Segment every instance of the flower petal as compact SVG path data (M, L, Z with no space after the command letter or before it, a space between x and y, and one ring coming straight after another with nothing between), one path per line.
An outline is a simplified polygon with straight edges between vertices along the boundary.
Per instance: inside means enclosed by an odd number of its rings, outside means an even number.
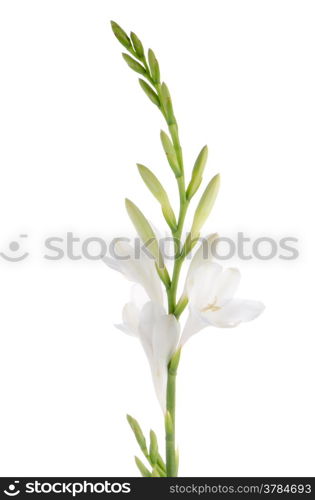
M243 322L247 322L252 320L259 316L263 311L265 307L261 302L249 300L234 299L229 301L226 305L216 312L212 312L207 315L212 324L218 327L225 328L234 327Z
M195 308L201 309L205 307L210 303L215 302L216 298L215 292L216 288L216 284L222 272L222 268L219 264L215 263L206 263L199 266L194 273L192 278L193 280L191 288L189 287L188 291L188 295L189 301Z
M221 274L215 284L214 288L213 293L217 300L217 306L224 306L228 301L232 299L237 289L238 289L241 277L240 272L237 268L226 268Z
M195 272L199 267L207 262L208 263L212 262L211 246L213 242L218 238L218 233L213 233L215 234L210 234L207 238L203 239L200 244L190 263L188 270L185 284L184 289L184 295L188 295L188 290L193 284L194 276Z
M133 247L128 243L123 241L119 241L114 245L116 259L104 256L103 261L111 268L122 273L130 281L141 284L145 290L149 298L153 301L163 304L163 295L161 282L156 271L154 261L145 255L144 251L140 251L136 256Z
M144 306L140 314L139 326L138 330L141 343L149 361L151 368L153 365L154 360L153 353L153 334L156 322L157 322L158 318L165 314L163 307L153 302L147 302Z
M191 306L189 313L180 341L180 346L184 345L190 337L197 333L201 330L209 325L208 321L206 321L200 313Z
M166 394L168 370L168 364L177 347L180 335L180 325L174 315L167 315L165 314L157 319L154 329L153 336L153 355L154 363L152 373L156 393L163 412L165 413L166 409Z

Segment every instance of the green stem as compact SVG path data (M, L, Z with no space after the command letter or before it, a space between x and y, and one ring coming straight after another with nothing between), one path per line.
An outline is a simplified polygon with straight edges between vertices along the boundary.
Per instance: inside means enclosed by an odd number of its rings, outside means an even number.
M171 418L171 433L166 429L166 469L167 477L176 477L177 475L176 453L175 442L175 415L176 393L176 369L174 372L169 365L168 371L167 392L167 410Z
M185 218L189 203L186 196L184 169L182 151L178 131L178 127L175 117L169 122L166 111L161 104L160 110L167 123L169 132L171 136L178 163L182 174L177 179L178 189L180 201L180 207L177 226L173 233L175 259L174 264L171 284L166 288L168 300L168 310L169 314L175 314L177 291L181 268L185 257L182 254L182 249L181 240ZM177 464L175 442L175 417L176 395L176 379L179 357L175 354L169 364L168 369L167 392L167 399L166 403L167 411L170 421L166 425L166 475L169 477L177 477ZM133 56L140 60L144 66L147 73L146 77L150 83L155 89L162 104L161 93L161 87L160 83L155 83L151 77L150 70L145 57L139 58L132 49ZM176 358L176 363L171 362ZM179 317L180 312L175 316Z

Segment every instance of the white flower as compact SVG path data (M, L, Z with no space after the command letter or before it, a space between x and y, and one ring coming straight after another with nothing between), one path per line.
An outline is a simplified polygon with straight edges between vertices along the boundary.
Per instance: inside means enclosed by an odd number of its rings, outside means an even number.
M163 412L165 413L166 407L167 367L172 356L175 352L179 341L180 333L180 328L179 323L174 315L167 314L162 305L152 301L142 304L144 297L142 293L139 299L139 289L133 289L133 295L131 301L124 306L123 311L123 323L116 326L123 331L139 338L149 362L156 394Z
M189 315L185 326L183 332L180 343L182 345L193 335L202 329L208 326L214 326L222 328L227 328L234 327L243 322L251 321L261 314L264 309L264 305L261 302L249 300L235 299L234 295L240 283L240 273L238 269L232 268L223 269L219 264L213 262L211 254L206 261L203 258L202 248L199 248L191 263L189 268L185 286L185 293L189 301ZM208 238L208 242L213 242L217 235L212 235Z
M133 282L138 283L142 286L151 300L159 304L163 304L163 299L162 286L155 267L155 261L146 255L143 251L139 251L139 256L136 256L134 249L129 243L122 241L118 241L115 245L115 250L116 258L104 257L103 260L111 268L120 272L129 280Z

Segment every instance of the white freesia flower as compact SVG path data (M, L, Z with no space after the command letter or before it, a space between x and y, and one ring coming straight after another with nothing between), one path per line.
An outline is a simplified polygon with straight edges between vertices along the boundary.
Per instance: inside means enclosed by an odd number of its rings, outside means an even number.
M145 295L141 292L141 297L139 297L139 287L133 289L131 301L124 306L122 315L123 317L123 323L116 326L123 331L128 334L138 337L141 343L149 362L156 394L163 412L167 411L166 409L167 366L178 345L180 334L180 328L179 323L174 315L167 314L164 308L158 303L151 301L142 304Z
M115 250L116 258L104 257L103 260L111 268L120 272L129 280L135 283L139 283L144 289L151 300L159 304L163 304L163 299L162 286L155 267L155 261L145 254L144 251L139 251L139 255L136 256L134 249L130 244L124 241L117 241L114 248Z
M193 335L202 329L208 326L214 326L222 328L227 328L234 327L241 323L253 320L264 310L264 306L261 302L233 298L240 282L240 273L238 269L234 268L228 268L224 270L219 264L213 262L211 254L204 261L202 249L199 248L192 261L189 268L185 286L185 293L189 301L189 315L185 326L183 332L180 343L182 345ZM211 244L218 235L212 235L207 239Z

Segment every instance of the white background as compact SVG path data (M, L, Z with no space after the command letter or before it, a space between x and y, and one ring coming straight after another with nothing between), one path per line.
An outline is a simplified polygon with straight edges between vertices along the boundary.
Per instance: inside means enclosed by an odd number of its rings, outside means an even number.
M233 330L208 329L195 336L184 350L178 378L178 439L181 455L181 476L313 475L314 425L314 155L315 78L314 69L314 4L310 1L261 1L161 0L157 3L139 0L91 1L1 1L0 15L1 182L0 186L1 232L0 250L9 254L8 245L23 233L29 234L22 245L31 255L20 263L11 263L0 257L1 420L0 433L0 475L120 476L138 474L132 459L138 450L124 417L127 412L138 418L146 431L154 427L163 446L162 416L153 392L147 362L138 342L115 329L124 302L128 300L129 283L98 261L78 260L47 261L43 258L45 237L73 231L78 237L133 235L123 204L125 195L136 201L159 228L163 222L157 206L138 178L135 163L139 161L151 167L165 184L175 201L175 184L158 142L162 119L138 86L136 77L120 57L121 47L111 33L109 21L114 18L127 30L132 29L159 57L162 73L172 92L188 169L199 150L207 142L210 150L207 178L221 171L222 185L219 199L204 231L233 236L241 230L252 238L267 235L278 239L289 234L299 238L299 260L233 261L243 272L240 296L264 301L267 309L259 319Z

